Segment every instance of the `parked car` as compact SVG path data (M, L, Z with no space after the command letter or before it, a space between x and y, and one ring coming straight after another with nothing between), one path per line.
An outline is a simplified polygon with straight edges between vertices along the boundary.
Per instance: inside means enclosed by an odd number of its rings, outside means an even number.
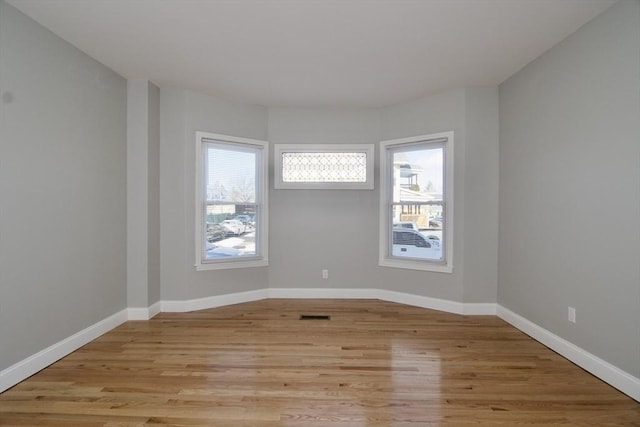
M441 245L440 239L438 236L434 235L425 235L423 234L432 246L432 247L436 248L440 248L440 243Z
M411 229L403 228L394 228L392 231L392 256L402 257L437 260L442 258L442 254L439 241L431 240L419 232Z
M416 223L411 221L401 221L393 223L393 227L396 228L402 228L411 229L416 231L420 231Z
M239 235L243 234L246 230L246 226L240 221L235 219L230 219L232 220L224 220L221 224L228 232L228 234Z
M407 221L402 221L393 223L393 228L414 230L412 231L420 232L419 228L415 222ZM420 233L421 235L425 237L432 247L439 248L440 246L440 240L438 236L434 235L427 235Z
M425 236L418 232L417 231L403 228L393 228L393 245L403 245L419 247L432 248L430 243Z
M235 219L242 222L245 226L250 225L250 224L253 220L251 216L252 215L246 214L238 214L240 215L236 215L234 219Z
M227 230L223 225L217 224L207 223L207 241L212 242L217 241L225 238L228 234Z
M442 228L443 220L443 218L441 217L435 217L430 219L429 220L429 228Z
M254 229L255 229L255 215L253 214L239 214L241 215L237 215L234 219L241 221L245 226L245 232L248 232Z

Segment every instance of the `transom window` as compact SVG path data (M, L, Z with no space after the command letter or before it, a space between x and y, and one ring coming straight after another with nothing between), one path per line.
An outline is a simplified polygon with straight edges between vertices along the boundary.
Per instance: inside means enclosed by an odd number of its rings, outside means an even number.
M386 141L381 142L381 185L380 226L380 265L394 267L446 272L452 272L453 200L453 132L429 135Z
M370 144L350 145L332 145L328 144L318 145L286 144L275 144L275 166L276 176L275 189L373 189L374 146Z
M202 132L197 132L197 166L196 247L197 259L196 266L198 270L260 266L267 265L267 186L266 141L261 141Z
M366 170L367 160L366 153L360 153L356 152L352 153L344 152L336 153L314 152L287 152L282 154L282 182L357 182L362 183L366 182Z

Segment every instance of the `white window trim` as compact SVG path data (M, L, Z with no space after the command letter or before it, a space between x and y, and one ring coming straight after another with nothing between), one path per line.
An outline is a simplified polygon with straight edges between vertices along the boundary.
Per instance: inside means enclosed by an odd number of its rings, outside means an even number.
M274 144L274 189L332 189L355 190L374 190L374 178L375 148L374 144ZM282 154L288 152L338 153L353 152L366 154L366 182L361 183L349 182L284 182L282 179Z
M454 186L453 180L454 174L453 168L454 146L454 131L382 141L380 145L380 213L379 236L379 266L447 273L453 273L453 249L454 209L453 202L454 196L453 192ZM388 165L388 149L400 145L440 140L446 138L444 157L445 227L445 235L442 240L445 245L445 263L426 260L402 259L389 256L389 239L391 235L389 227L390 222L388 204L390 195L392 178L389 174Z
M195 267L197 271L257 267L268 266L268 170L268 142L265 141L197 131L196 136L196 157L195 218L195 248L196 260ZM260 170L256 170L256 176L260 176L261 191L260 200L256 200L261 208L256 229L260 236L256 235L256 257L238 258L231 260L203 260L204 225L202 208L204 193L203 188L204 180L203 173L204 167L203 144L208 141L214 141L232 143L238 143L257 147L262 150L260 166Z

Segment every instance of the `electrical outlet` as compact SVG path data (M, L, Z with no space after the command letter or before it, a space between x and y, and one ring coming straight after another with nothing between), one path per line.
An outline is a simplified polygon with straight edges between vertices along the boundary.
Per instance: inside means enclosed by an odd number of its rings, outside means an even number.
M324 279L328 279L329 275L329 273L327 269L323 269L322 272L322 278Z
M576 309L573 307L568 307L568 318L569 322L574 323L576 323Z

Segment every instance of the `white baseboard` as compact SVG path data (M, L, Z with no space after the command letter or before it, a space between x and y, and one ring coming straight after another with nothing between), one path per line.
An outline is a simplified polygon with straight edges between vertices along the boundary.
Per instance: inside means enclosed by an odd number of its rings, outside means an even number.
M148 320L156 315L161 312L161 302L157 302L149 307L135 308L128 308L127 311L128 316L128 320Z
M415 295L393 291L385 290L378 290L378 298L382 300L408 305L458 314L462 314L464 310L463 308L464 304L459 302L448 300Z
M311 288L268 288L268 298L319 298L354 299L375 299L442 311L458 314L473 315L496 315L496 304L492 303L462 303L453 301L410 294L393 291L377 289L357 289L321 288L309 289Z
M493 303L463 303L463 312L460 314L467 315L496 315L497 309L497 304Z
M386 290L379 290L379 299L414 306L457 314L466 315L496 315L496 304L492 303L464 303L448 300L422 296Z
M354 288L350 289L330 288L268 288L268 298L274 298L293 299L297 298L304 299L376 299L378 298L376 289L358 289Z
M609 384L626 394L637 401L640 401L640 379L624 371L545 329L502 306L497 305L497 316L504 320L523 332Z
M148 308L128 308L127 311L127 320L149 320L150 318L149 313L150 309Z
M86 344L118 326L128 320L128 314L127 310L123 310L81 331L76 333L13 365L1 371L0 372L0 393L29 377Z
M161 302L159 301L155 303L148 308L148 319L150 319L161 312L161 307L162 309Z
M208 297L181 301L161 301L160 303L162 312L186 312L206 309L235 304L260 300L268 298L268 289L261 289L256 290Z

